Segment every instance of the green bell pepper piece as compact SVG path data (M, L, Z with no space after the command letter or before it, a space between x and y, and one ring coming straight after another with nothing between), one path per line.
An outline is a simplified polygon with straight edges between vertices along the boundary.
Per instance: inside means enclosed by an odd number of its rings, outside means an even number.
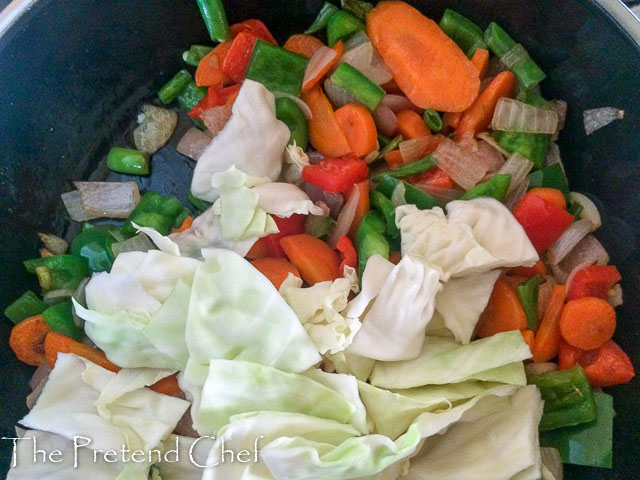
M370 192L370 203L372 208L381 212L386 222L386 233L389 237L394 238L398 237L400 234L395 222L395 206L389 198L379 191L374 190Z
M201 213L208 209L211 205L211 203L200 199L195 197L189 189L187 196L187 200L196 208L197 212L197 213Z
M567 212L574 216L575 220L578 220L583 210L583 206L577 203L573 203L567 208Z
M439 113L433 109L426 109L423 114L423 120L425 123L433 133L437 133L441 131L443 126L442 119Z
M198 87L193 79L191 79L177 97L178 104L181 109L186 112L190 111L208 94L208 87Z
M442 207L444 206L431 196L408 183L394 178L385 174L381 179L377 188L377 190L384 194L387 198L391 198L396 187L401 183L404 185L405 191L405 201L409 204L415 204L420 209L430 209L437 206Z
M384 176L389 176L393 178L402 178L419 174L434 167L435 163L432 156L430 155L405 165L400 166L392 169L375 174L372 178L373 181L380 182Z
M136 223L137 225L155 228L161 235L167 235L170 231L176 220L184 211L184 207L179 200L174 197L167 197L151 191L148 191L128 217L123 227L123 231L128 234L135 234L136 230L131 223Z
M352 94L365 106L372 111L376 108L386 93L382 88L367 77L354 67L343 61L330 78L333 83L340 87L344 88Z
M543 167L548 150L551 136L546 134L540 134L516 132L497 131L493 131L492 134L502 148L510 153L519 153L530 160L534 163L534 169L539 169Z
M149 164L150 156L148 153L126 148L114 147L108 152L107 159L107 167L111 170L118 173L134 175L148 175L150 172Z
M182 69L173 76L158 92L158 96L164 104L170 104L177 98L192 80L191 74L186 70Z
M397 136L387 141L383 148L381 149L377 159L381 159L388 153L398 148L399 144L403 141L402 135L397 135ZM380 139L380 133L379 136Z
M446 9L439 25L446 35L450 37L461 49L466 54L468 58L472 58L475 52L479 48L486 49L488 48L484 38L484 33L480 27L464 16L450 9Z
M358 258L358 269L360 277L362 276L368 259L375 254L381 255L385 259L389 259L390 246L388 241L384 234L386 227L386 223L379 212L371 210L366 214L358 228L356 234L356 247Z
M37 258L24 261L23 264L29 273L36 273L41 287L46 291L62 289L75 289L83 279L89 275L89 271L86 263L84 259L75 255L65 254L61 254L48 257Z
M4 315L15 324L17 324L30 317L40 314L49 307L45 304L35 293L29 290L24 293L4 310Z
M305 233L313 236L317 238L321 238L329 234L335 222L331 217L327 216L325 217L313 215L307 215L305 222Z
M366 16L370 11L374 9L374 5L368 2L361 0L341 0L341 5L343 9L348 11L352 13L362 20L365 20Z
M309 60L304 56L290 51L262 40L257 40L246 72L246 78L259 82L273 92L282 92L296 96L300 95L304 74Z
M544 404L544 409L539 428L544 431L591 422L596 419L596 407L593 392L585 373L581 366L577 365L570 370L558 370L536 375L530 375L526 378L528 383L539 387Z
M504 199L508 191L511 179L511 175L507 174L496 174L489 180L480 184L479 184L463 194L460 198L460 200L469 200L480 197L491 197L501 201Z
M560 190L568 197L569 191L568 182L560 164L554 164L534 172L529 175L529 182L530 180L529 188L534 188L538 187L545 188L552 188Z
M115 260L115 256L112 251L111 247L117 240L110 232L108 228L101 227L98 227L82 232L76 236L71 244L69 253L84 258L91 272L102 272L110 270Z
M81 340L84 332L83 329L77 326L74 321L72 311L72 300L66 300L66 301L56 304L46 309L42 314L44 321L49 327L53 331L72 338L77 341Z
M527 328L531 330L536 331L538 327L538 301L540 278L536 276L531 278L525 282L520 284L516 287L517 293L524 310L527 320Z
M189 49L183 53L182 57L185 62L190 66L197 67L202 59L214 49L210 46L200 45L191 45Z
M276 106L276 115L277 119L285 123L291 132L290 144L295 143L305 151L308 145L309 135L308 124L303 111L292 99L286 97L276 98L275 104Z
M222 0L196 0L211 39L216 42L221 42L232 39L226 14L223 5Z
M357 32L365 30L365 25L363 21L351 13L345 10L338 10L328 19L327 26L327 37L329 47L333 47L339 40L346 41Z
M559 452L564 463L593 467L612 468L613 426L613 418L615 414L613 406L613 396L600 392L594 392L594 398L596 406L596 418L593 422L579 424L575 426L540 432L540 442L541 446L556 448Z
M317 32L323 29L327 26L329 18L335 13L340 10L336 6L329 2L325 2L311 25L304 33L307 34L312 34Z
M532 89L521 89L516 96L516 100L520 101L539 108L549 109L553 109L552 103L544 99L540 94L540 93Z

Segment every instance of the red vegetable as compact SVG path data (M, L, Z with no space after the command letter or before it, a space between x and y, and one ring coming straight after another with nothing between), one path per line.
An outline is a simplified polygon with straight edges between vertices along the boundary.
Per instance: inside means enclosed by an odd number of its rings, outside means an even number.
M265 24L261 21L256 19L250 19L230 26L230 31L233 38L235 38L239 33L244 32L250 33L261 39L273 44L278 45L275 39L269 31Z
M273 216L274 220L280 231L263 238L272 257L286 258L285 253L280 244L281 239L287 236L304 233L304 228L306 217L305 215L298 214L294 214L289 217L284 218Z
M607 298L608 292L613 286L621 280L621 276L618 270L615 266L590 266L578 271L571 281L567 295L567 300L572 300L584 297L598 297L603 299Z
M348 154L341 157L335 158L326 157L318 164L306 166L303 170L302 175L302 179L331 193L340 193L345 192L354 184L362 180L366 179L369 170L366 162L352 154Z
M628 356L613 340L609 340L597 349L585 351L572 346L562 340L560 344L558 363L560 369L571 369L576 363L582 366L590 382L593 387L606 387L626 383L630 381L635 375L634 368Z
M341 272L339 272L340 260L337 253L323 241L307 234L294 235L287 236L281 239L280 243L290 261L295 265L304 280L311 285L324 281L331 281L342 276Z
M571 224L575 218L572 215L545 200L537 195L528 193L520 201L513 212L514 216L523 227L533 245L539 253L543 252L557 240Z
M242 29L235 37L222 63L222 72L236 83L241 83L244 79L247 68L250 61L254 45L257 39L261 39L272 44L277 44L262 22L256 20L242 23L253 22L259 22L264 27L264 31L261 27Z
M222 85L216 85L209 87L207 95L188 113L194 119L202 120L202 113L205 111L215 107L224 105L231 97L236 95L240 88L240 85L234 85L223 88Z
M404 179L409 183L417 186L426 185L439 188L450 189L454 187L454 183L449 175L438 167L433 167L417 175L411 176Z
M347 236L341 236L335 248L340 252L342 260L339 267L339 272L342 273L344 272L344 267L347 266L354 268L357 268L357 254L352 242Z

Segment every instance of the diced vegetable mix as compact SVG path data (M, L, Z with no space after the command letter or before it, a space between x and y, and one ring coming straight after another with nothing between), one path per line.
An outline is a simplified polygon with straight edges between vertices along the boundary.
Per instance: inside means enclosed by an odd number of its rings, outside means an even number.
M423 438L438 434L453 445L479 425L498 423L480 408L477 420L455 422L478 402L520 419L517 472L540 470L538 443L557 449L564 463L612 467L613 398L593 389L629 382L635 374L631 360L613 340L622 277L591 233L601 225L599 211L586 196L571 192L554 141L564 122L564 113L541 95L539 85L546 76L523 47L495 22L484 31L467 17L447 8L438 25L405 3L342 0L340 8L326 1L305 33L294 35L281 48L261 20L249 20L229 26L221 0L196 0L214 45L191 45L182 55L188 69L182 69L156 92L164 108L145 104L134 136L136 149L114 146L106 157L108 169L126 175L150 175L152 155L168 141L177 125L173 104L189 114L198 129L185 135L177 149L197 161L187 209L178 199L148 190L141 199L136 189L128 205L106 206L101 214L80 189L62 196L72 218L83 222L101 216L125 218L122 227L86 225L69 245L54 235L42 235L41 257L23 262L27 271L36 275L44 297L28 290L4 310L13 326L10 344L21 362L52 367L50 396L75 355L118 375L132 375L136 366L182 371L181 375L144 381L156 394L193 398L190 430L207 436L223 425L232 433L250 419L231 416L256 410L260 428L282 423L263 456L274 478L325 478L328 466L318 455L354 450L331 462L331 479L376 475L386 466L403 468ZM458 462L439 463L428 454L408 467L440 469L446 478L473 467L462 445ZM299 434L296 424L314 421L321 447ZM487 468L496 479L503 476L487 444ZM488 79L491 54L506 70ZM189 405L174 411L163 441ZM23 424L47 432L46 422ZM241 477L242 467L225 478ZM72 415L73 404L59 410ZM440 421L456 411L457 419Z

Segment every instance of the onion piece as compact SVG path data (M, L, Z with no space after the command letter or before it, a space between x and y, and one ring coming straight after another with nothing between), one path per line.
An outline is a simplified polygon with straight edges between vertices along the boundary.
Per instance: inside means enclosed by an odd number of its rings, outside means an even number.
M329 78L324 81L324 88L325 92L331 103L335 108L338 108L348 104L356 104L361 105L361 102L349 91L342 87L338 86L334 83Z
M75 181L74 185L80 194L84 210L90 215L95 217L116 218L126 219L140 201L140 194L138 186L135 182L89 182Z
M347 235L354 220L360 197L360 191L355 185L351 188L356 190L351 195L339 214L335 225L332 232L328 235L327 242L332 248L335 248L340 238L341 237Z
M563 480L563 462L560 454L558 450L554 448L546 447L540 447L541 458L542 462L542 467L547 469L553 480Z
M397 130L398 122L396 115L391 108L381 104L374 110L373 115L374 121L378 130L385 136L392 137Z
M215 137L219 132L223 130L232 115L232 107L228 105L222 105L213 107L204 111L201 115L202 120L211 136Z
M412 103L407 97L403 95L393 94L386 94L381 101L380 105L388 107L395 113L405 110L411 110L421 114L423 113L423 109L421 109Z
M187 130L180 140L176 148L179 153L195 161L197 161L202 153L210 143L213 138L197 128L193 127Z
M346 41L344 44L344 52L347 52L365 43L370 42L370 40L365 30L360 30Z
M555 362L550 362L538 363L532 362L525 365L525 373L528 375L536 375L558 370L558 366Z
M46 249L53 254L63 254L67 252L69 245L65 240L55 235L48 233L38 233L38 235L43 244Z
M99 216L91 215L84 209L81 196L79 191L75 190L61 194L61 198L69 216L73 220L77 222L83 222L94 219L99 218Z
M33 390L37 388L42 382L42 381L47 379L51 371L51 369L45 360L41 365L37 367L28 383L30 388Z
M277 98L287 98L295 102L300 108L303 112L307 120L310 120L314 117L310 108L304 101L299 98L287 93L281 92L274 92L274 96L277 100ZM327 48L329 47L324 47Z
M529 187L530 182L528 178L524 178L526 179L518 185L514 190L507 194L503 202L507 208L511 211L513 211L527 191Z
M545 166L550 166L555 164L559 164L561 168L564 175L566 176L566 172L563 163L561 159L559 146L554 142L550 142L549 148L547 154L545 158Z
M538 319L541 320L544 316L550 299L552 294L553 289L557 284L553 276L546 275L544 283L540 284L539 288L538 301Z
M318 76L323 75L328 68L336 59L338 55L337 51L324 45L317 50L316 50L310 58L306 68L302 84L303 89L305 89L306 85L317 78Z
M380 151L376 149L377 150L374 150L369 154L367 156L363 157L363 160L368 164L372 163L373 162L379 157Z
M558 133L563 130L565 125L568 106L567 102L563 100L552 100L551 102L553 106L554 111L558 114L558 124L557 129L555 133Z
M330 211L330 216L333 218L337 218L341 210L344 203L344 197L338 193L331 193L306 181L303 190L306 192L312 202L316 204L322 202L327 205Z
M451 188L444 188L436 187L430 184L426 183L419 183L413 183L414 186L424 192L431 196L435 199L444 204L451 202L460 198L464 192L459 189Z
M175 111L148 104L144 104L137 119L139 126L134 130L133 135L134 143L137 149L148 154L152 154L156 152L168 142L176 128L178 123L178 115Z
M500 174L507 174L511 175L510 186L509 184L508 194L516 189L527 177L529 173L533 168L534 164L528 159L519 153L516 152L511 155L500 169L495 173Z
M81 305L87 308L86 299L86 287L90 280L89 276L82 280L79 284L74 293L73 298ZM84 328L84 320L78 316L75 312L75 308L72 308L72 315L74 323L80 328Z
M325 157L323 154L314 150L311 150L307 152L307 156L310 164L317 164L321 162Z
M551 264L556 265L568 255L571 250L573 250L581 240L593 230L593 225L590 220L584 219L580 219L571 224L567 229L551 246L547 252L547 258Z
M344 62L348 63L358 70L376 84L380 85L388 82L393 78L391 73L385 64L381 56L375 51L371 42L367 41L359 45L344 52L336 64L336 66Z
M147 251L155 249L154 245L148 237L144 233L140 233L132 237L123 241L112 244L112 251L116 257L122 253L134 251L147 252Z
M475 136L480 140L482 140L487 143L499 152L501 153L504 158L508 158L511 154L502 148L494 137L490 133L486 132L481 132Z
M561 268L567 272L571 271L575 265L586 261L600 265L607 265L610 259L608 254L600 242L591 234L585 237L567 256L563 261L559 264Z
M600 228L602 223L600 214L594 202L585 195L575 192L570 192L569 197L571 202L580 205L582 208L579 218L591 221L593 228L592 232Z
M583 113L583 121L586 134L590 135L596 131L608 125L616 120L623 120L625 111L623 110L612 107L603 107L605 108L600 108L585 110Z
M488 143L484 141L477 141L478 150L478 154L482 159L487 166L489 172L496 172L504 166L505 162L504 158L498 150Z
M608 292L607 299L611 306L615 308L623 304L623 293L621 285L619 283L614 285L610 291Z
M477 161L475 153L466 143L461 142L457 144L450 139L446 138L436 149L433 154L435 162L442 170L450 176L452 180L466 190L473 188L486 174L487 167L484 163ZM475 142L472 138L470 140Z
M494 130L505 131L529 133L552 134L556 132L558 125L558 115L555 111L536 107L505 97L501 97L498 102L492 120L491 128Z
M409 163L420 159L425 156L426 149L430 142L429 136L424 136L413 139L403 141L399 143L399 148L404 164Z
M66 300L72 297L75 293L75 289L57 289L46 292L43 296L43 300L47 305L51 306Z

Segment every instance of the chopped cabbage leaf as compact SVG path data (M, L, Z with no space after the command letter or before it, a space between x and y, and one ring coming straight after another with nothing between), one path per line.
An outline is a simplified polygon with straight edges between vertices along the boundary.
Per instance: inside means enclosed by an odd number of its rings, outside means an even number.
M346 374L354 376L357 380L365 381L368 379L373 369L376 362L375 360L363 357L347 352L349 351L344 351L334 354L328 353L324 355L324 366L325 370L342 374Z
M306 193L294 184L277 182L262 184L250 189L258 195L258 207L270 214L282 217L289 217L294 214L310 214L320 216L327 216L328 210L318 205L314 204Z
M176 435L172 434L164 441L164 449L165 453L160 461L155 464L155 468L158 470L162 480L202 480L203 469L206 464L208 455L215 441L214 438L207 437L195 438Z
M377 254L370 256L367 262L362 277L362 288L360 294L353 299L348 305L346 315L351 318L357 318L362 316L371 302L380 292L388 278L394 268L394 264Z

